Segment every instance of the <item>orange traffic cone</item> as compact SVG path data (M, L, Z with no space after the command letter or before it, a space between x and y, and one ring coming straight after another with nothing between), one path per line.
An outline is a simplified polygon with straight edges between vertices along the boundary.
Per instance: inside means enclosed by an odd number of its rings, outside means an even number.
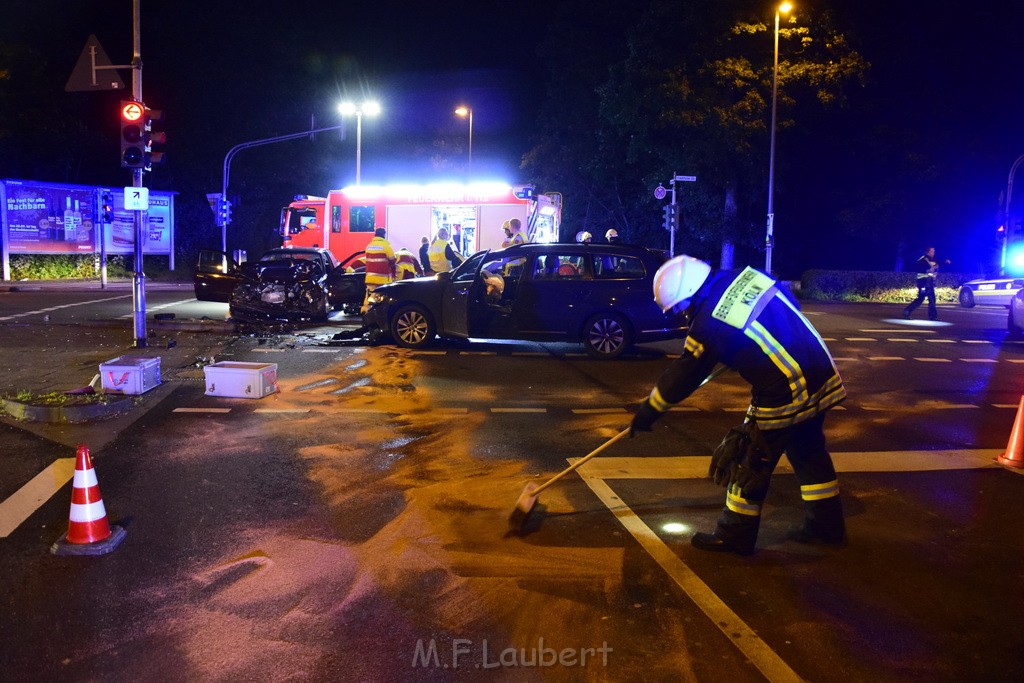
M1011 432L1006 451L997 458L997 462L1003 465L1015 468L1024 468L1024 396L1022 396L1014 424Z
M67 533L54 543L50 550L57 555L99 555L108 553L115 549L125 537L126 533L123 528L109 525L88 447L81 443L77 449L76 467L74 475L69 520L69 527Z

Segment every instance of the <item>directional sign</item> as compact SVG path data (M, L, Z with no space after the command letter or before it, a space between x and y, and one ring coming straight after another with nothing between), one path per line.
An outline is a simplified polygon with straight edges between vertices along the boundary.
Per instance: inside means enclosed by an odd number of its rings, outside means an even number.
M149 207L149 189L145 187L124 187L124 206L126 210L135 210L146 211Z
M75 66L65 86L66 92L81 91L112 90L120 90L125 88L123 81L112 68L112 63L94 35L90 35L78 61ZM105 67L100 70L95 67Z
M696 176L675 176L674 180L682 182L696 182Z

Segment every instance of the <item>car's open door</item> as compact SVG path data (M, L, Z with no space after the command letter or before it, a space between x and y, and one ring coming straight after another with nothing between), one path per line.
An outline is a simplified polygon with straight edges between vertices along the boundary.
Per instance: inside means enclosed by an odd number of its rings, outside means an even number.
M441 312L440 331L443 335L466 338L470 336L470 317L469 313L473 298L480 288L477 286L480 266L488 252L484 250L469 258L452 273L441 294ZM443 274L439 277L449 277Z
M196 298L201 301L229 302L232 291L241 278L240 268L237 262L225 252L212 250L200 250L194 277L194 289Z

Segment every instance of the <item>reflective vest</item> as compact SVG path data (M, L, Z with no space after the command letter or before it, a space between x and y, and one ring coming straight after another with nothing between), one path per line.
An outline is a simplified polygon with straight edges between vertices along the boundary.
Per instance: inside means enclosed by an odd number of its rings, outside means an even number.
M432 270L438 273L451 271L451 265L447 255L447 250L449 247L449 242L438 237L431 243L428 253L430 265Z
M741 272L727 271L712 274L693 297L693 317L682 355L672 363L659 380L650 397L651 405L662 413L694 392L719 362L735 369L752 387L752 401L747 414L764 430L784 428L811 418L840 402L846 395L843 383L825 343L791 298L767 275L749 267Z
M366 275L365 279L366 285L377 285L389 283L394 280L395 260L395 255L390 243L383 237L374 237L369 243L365 250Z
M400 249L396 256L396 273L395 280L401 280L414 278L423 274L419 264L412 253L405 249Z
M513 232L511 236L506 238L501 244L501 247L504 248L511 246L525 243L525 240L521 232Z

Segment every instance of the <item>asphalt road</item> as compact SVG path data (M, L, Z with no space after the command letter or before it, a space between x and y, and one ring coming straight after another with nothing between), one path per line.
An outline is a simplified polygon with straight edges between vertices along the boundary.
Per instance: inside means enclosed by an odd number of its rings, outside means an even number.
M845 548L804 547L784 539L802 517L796 483L782 466L767 502L758 553L749 558L700 553L687 544L691 531L711 529L723 501L722 491L704 478L708 454L746 409L747 389L734 375L717 379L639 438L620 442L576 474L544 492L522 536L508 534L506 519L526 481L549 476L619 431L680 345L649 345L616 362L591 361L574 345L449 341L420 352L331 340L338 326L238 335L218 351L218 359L278 363L281 393L259 400L208 397L199 370L176 371L165 394L93 456L109 518L128 531L122 547L100 558L54 557L48 547L66 529L70 484L65 484L1 541L0 658L13 680L222 680L295 678L309 680L1019 680L1024 673L1019 625L1024 617L1024 534L1017 510L1024 479L991 460L1005 448L1022 390L1023 343L1006 337L1004 309L942 307L940 324L899 318L899 306L809 303L805 309L832 350L851 396L825 423L840 477L850 536ZM56 459L74 456L51 439L8 423L0 425L0 495L8 498ZM85 303L110 293L61 293L61 309L0 321L0 345L27 333L123 316L123 302ZM227 307L188 302L188 291L152 292L147 303L182 318L223 318ZM0 298L0 318L46 308L26 298Z

